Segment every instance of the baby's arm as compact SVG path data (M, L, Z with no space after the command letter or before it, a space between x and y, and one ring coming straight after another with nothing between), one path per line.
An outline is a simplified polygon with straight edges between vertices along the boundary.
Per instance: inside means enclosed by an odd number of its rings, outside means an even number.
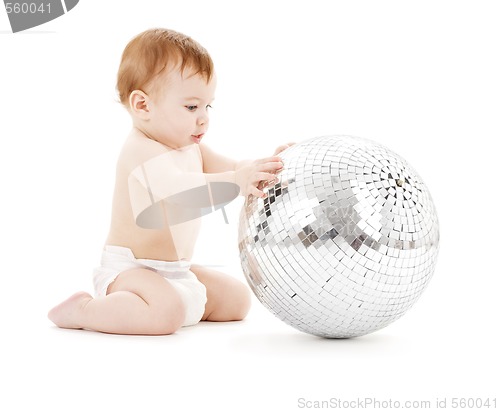
M232 179L231 181L237 184L240 188L240 193L245 196L252 195L259 197L265 197L265 193L261 189L260 183L264 181L272 184L276 182L276 175L282 169L283 165L280 158L277 156L255 160L245 160L238 162L223 156L215 152L207 146L200 144L200 149L203 161L203 169L208 179L218 178L218 174L227 172ZM214 174L212 178L210 174Z
M199 145L199 146L203 162L203 169L204 173L210 174L217 173L221 173L230 171L234 172L238 166L238 162L234 160L221 155L217 153L203 143Z
M128 178L128 186L133 215L136 222L140 227L152 229L162 229L168 220L170 226L189 221L221 208L235 198L240 190L235 181L235 172L231 171L207 174L179 169L176 164L186 161L175 151L170 151L154 157L141 164L132 170Z

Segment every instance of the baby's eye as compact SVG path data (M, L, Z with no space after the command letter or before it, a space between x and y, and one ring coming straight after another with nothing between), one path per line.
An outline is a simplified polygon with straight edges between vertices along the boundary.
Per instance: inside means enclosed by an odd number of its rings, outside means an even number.
M188 106L184 106L186 107L188 111L194 111L199 107L196 105L186 105Z
M210 108L211 110L212 106L211 105L207 105L206 108L209 109Z

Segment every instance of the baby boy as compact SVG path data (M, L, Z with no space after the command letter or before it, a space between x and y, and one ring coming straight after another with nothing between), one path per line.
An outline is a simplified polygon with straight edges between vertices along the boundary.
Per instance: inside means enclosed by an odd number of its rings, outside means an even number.
M108 333L158 335L174 333L179 327L197 324L200 320L217 321L242 320L250 308L250 295L247 286L229 275L190 263L199 229L200 217L219 195L213 190L223 188L226 197L231 197L232 186L244 196L266 197L262 186L274 184L283 165L277 155L289 145L278 146L273 156L253 161L236 161L219 155L202 142L208 129L210 105L214 98L216 79L211 58L205 49L189 37L171 30L151 29L140 34L130 41L124 50L118 74L117 87L121 102L131 116L133 127L125 142L118 160L110 231L102 253L101 266L94 271L95 298L85 292L78 292L51 310L48 316L59 327L100 331Z

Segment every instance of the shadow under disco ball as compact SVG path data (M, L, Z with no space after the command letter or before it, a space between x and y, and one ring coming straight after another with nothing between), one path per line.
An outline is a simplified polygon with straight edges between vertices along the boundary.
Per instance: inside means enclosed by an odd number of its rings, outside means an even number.
M242 269L251 288L262 304L284 322L304 332L324 337L341 338L360 336L381 329L403 315L422 294L433 274L439 247L439 231L437 215L429 192L418 174L404 159L377 143L352 136L326 136L311 139L293 146L280 154L284 163L279 183L265 190L267 199L247 198L240 215L239 230L239 246Z

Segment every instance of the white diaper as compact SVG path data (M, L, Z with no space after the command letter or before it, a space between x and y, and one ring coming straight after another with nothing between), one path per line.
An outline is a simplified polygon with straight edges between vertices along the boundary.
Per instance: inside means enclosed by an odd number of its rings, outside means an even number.
M141 268L146 268L154 271L169 281L179 294L186 308L186 318L182 326L194 325L199 322L203 316L207 299L205 286L199 281L194 273L189 270L191 265L190 261L178 261L170 262L157 260L143 259L136 259L131 250L125 247L106 245L104 248L101 259L101 267L94 269L93 279L96 297L106 296L108 286L113 282L120 273L128 269Z

